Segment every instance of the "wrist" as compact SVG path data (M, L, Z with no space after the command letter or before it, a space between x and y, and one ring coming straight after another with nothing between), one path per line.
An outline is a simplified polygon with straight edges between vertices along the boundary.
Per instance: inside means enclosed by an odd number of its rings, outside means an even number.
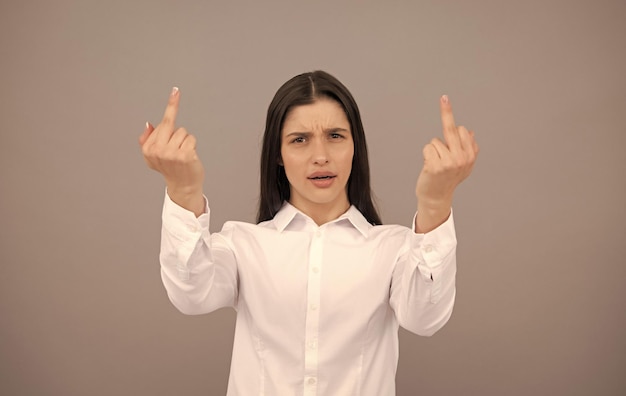
M423 198L418 200L417 209L417 214L415 228L416 233L425 233L433 230L446 221L450 215L451 209L452 199L428 199Z
M448 209L452 206L452 196L439 197L417 196L418 209L429 211L440 211Z
M205 205L202 189L173 187L167 186L167 194L172 201L181 207L194 213L197 217L204 213Z

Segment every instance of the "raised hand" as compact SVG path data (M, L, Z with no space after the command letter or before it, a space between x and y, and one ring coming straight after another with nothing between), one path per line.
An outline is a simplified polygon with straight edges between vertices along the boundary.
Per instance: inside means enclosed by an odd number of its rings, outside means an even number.
M479 149L475 139L473 131L469 131L463 126L456 127L448 97L444 95L440 100L441 116L442 120L444 141L434 137L423 149L424 165L417 181L416 194L418 201L418 215L416 221L416 231L421 232L427 232L435 228L446 220L450 213L453 195L456 188L463 180L469 176L473 168Z
M178 88L173 88L161 122L155 128L150 123L146 123L146 127L139 140L143 155L148 167L162 174L165 180L169 197L179 205L193 212L198 216L204 211L204 201L202 193L202 188L204 176L204 168L196 152L196 139L183 128L176 128L175 123L179 105L180 93Z

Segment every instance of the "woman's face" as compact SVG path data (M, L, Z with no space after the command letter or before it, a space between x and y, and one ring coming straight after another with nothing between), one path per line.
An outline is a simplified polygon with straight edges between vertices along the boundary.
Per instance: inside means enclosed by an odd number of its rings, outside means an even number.
M322 98L311 104L294 107L286 116L281 134L281 158L290 187L290 203L305 213L315 213L318 209L331 210L346 210L349 206L346 187L350 175L354 150L354 146L349 122L341 105L334 100Z

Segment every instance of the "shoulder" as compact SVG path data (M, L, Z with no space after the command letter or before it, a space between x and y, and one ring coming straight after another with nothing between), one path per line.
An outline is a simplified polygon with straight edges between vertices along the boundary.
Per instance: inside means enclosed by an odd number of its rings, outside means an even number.
M395 224L391 224L389 225L377 225L370 228L369 235L369 239L380 245L393 246L399 249L403 245L409 243L412 232L411 228Z

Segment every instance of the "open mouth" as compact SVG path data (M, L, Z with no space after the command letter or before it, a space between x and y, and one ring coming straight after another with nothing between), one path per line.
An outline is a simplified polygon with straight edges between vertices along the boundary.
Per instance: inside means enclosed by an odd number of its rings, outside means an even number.
M323 180L330 179L335 177L337 176L317 176L313 177L309 177L309 179L314 180Z

